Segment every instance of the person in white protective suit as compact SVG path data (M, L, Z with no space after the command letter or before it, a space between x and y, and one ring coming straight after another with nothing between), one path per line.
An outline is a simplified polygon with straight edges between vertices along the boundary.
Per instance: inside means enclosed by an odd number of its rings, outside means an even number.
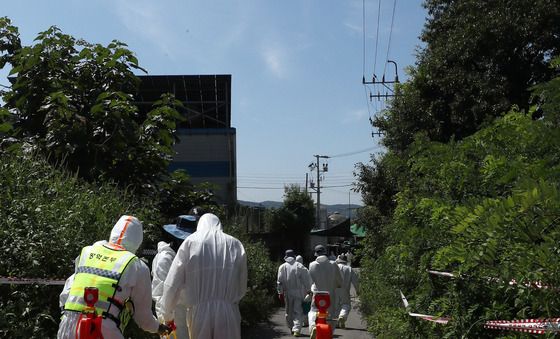
M201 208L195 207L189 211L189 215L182 215L177 218L176 224L168 224L163 226L164 238L170 242L160 241L158 244L157 253L152 262L152 297L155 303L156 314L161 322L164 322L162 312L161 297L163 296L164 282L167 276L174 258L178 249L184 240L190 235L195 232L198 220L203 213ZM186 317L187 308L184 293L181 293L175 311L174 319L176 328L175 333L178 338L185 339L189 339Z
M84 247L75 262L75 273L68 278L59 299L63 313L57 336L60 339L78 338L77 327L86 304L83 297L85 287L97 287L99 291L99 299L95 306L97 312L103 314L101 333L105 339L124 339L122 332L131 316L140 328L148 332L164 334L169 332L169 328L164 324L160 324L152 312L151 285L149 268L134 254L142 243L143 237L143 230L141 222L135 217L123 215L112 228L109 241L100 241L90 246Z
M303 317L304 317L302 305L304 299L307 294L311 292L311 283L308 270L303 265L296 261L294 250L288 250L285 252L284 263L278 267L277 282L277 291L280 298L285 303L285 315L288 326L295 337L301 336L301 328L303 324Z
M309 271L311 279L313 283L312 288L312 292L324 291L329 292L331 302L328 311L328 321L331 326L333 333L336 325L336 320L331 319L335 314L336 307L335 303L336 299L336 289L342 286L342 278L338 266L328 258L326 248L322 245L316 245L314 254L316 257L315 261L311 262L309 266ZM309 321L310 335L312 339L315 338L315 323L318 311L313 300L311 304L311 309L308 315Z
M359 293L359 287L358 276L354 270L348 264L346 255L342 254L337 257L336 262L340 270L342 278L342 287L336 290L336 302L338 317L338 328L345 328L346 320L351 309L350 290L352 284L357 294Z
M308 312L310 311L310 307L312 295L312 294L307 293L310 291L308 289L304 288L303 293L306 294L304 298L304 300L302 304L303 312L303 326L306 327L308 326ZM304 266L304 267L307 271L307 274L309 274L308 268L304 265L304 261L302 256L301 255L297 255L296 257L296 261Z
M245 294L247 287L247 262L245 249L239 240L223 232L221 222L214 214L206 213L199 220L196 232L186 238L180 247L170 269L164 284L163 296L160 302L162 306L162 313L166 322L173 320L178 298L181 293L185 293L185 297L187 308L187 321L190 339L241 339L241 319L238 303Z

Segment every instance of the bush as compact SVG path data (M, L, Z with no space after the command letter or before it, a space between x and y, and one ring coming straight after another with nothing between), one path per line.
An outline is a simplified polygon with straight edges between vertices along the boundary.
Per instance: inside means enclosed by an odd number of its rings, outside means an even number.
M520 112L512 111L475 134L458 142L442 144L418 138L411 147L400 177L400 192L395 195L396 207L389 222L378 226L381 239L366 238L364 248L372 255L366 256L362 273L362 309L367 317L369 328L380 338L400 337L449 338L469 337L484 338L495 337L498 332L488 331L482 325L485 320L537 318L557 318L560 314L560 305L554 295L556 289L527 288L526 283L540 282L550 286L560 286L560 267L558 263L560 236L557 225L560 213L558 186L560 169L560 131L544 121L535 121ZM398 294L399 289L403 291L411 306L409 311L452 317L446 327L407 316ZM461 276L458 280L428 275L427 269L452 272ZM521 283L510 285L510 280Z
M85 183L63 171L54 169L44 160L19 154L3 153L0 168L0 246L3 250L0 255L0 276L8 276L34 278L53 278L64 279L74 272L74 259L79 255L81 248L96 241L108 238L113 225L122 214L133 214L144 222L148 240L155 234L158 215L156 211L149 206L139 204L131 193L120 191L111 184L104 184L97 186ZM0 337L19 337L40 338L55 337L60 315L58 304L58 297L61 291L62 286L26 285L0 285Z

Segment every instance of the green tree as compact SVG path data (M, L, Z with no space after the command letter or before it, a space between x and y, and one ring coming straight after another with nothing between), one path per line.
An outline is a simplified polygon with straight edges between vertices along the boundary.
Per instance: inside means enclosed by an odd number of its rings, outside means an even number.
M75 39L54 27L38 34L32 46L22 46L17 31L6 17L0 21L0 52L4 52L1 66L11 63L12 87L3 91L4 109L12 113L13 129L11 135L31 144L42 153L48 154L51 161L65 164L70 170L78 172L80 176L89 180L96 180L100 177L114 180L124 186L148 188L159 181L166 172L172 153L176 123L182 118L175 108L180 103L166 94L146 116L141 115L133 102L139 80L132 70L143 70L132 52L122 42L114 41L105 46Z
M424 131L430 140L446 142L452 138L461 139L475 132L485 123L509 110L513 104L525 110L529 107L530 87L554 78L555 71L548 67L551 57L560 53L560 7L555 0L509 0L489 1L467 0L460 1L428 0L423 3L429 14L421 36L424 46L418 53L416 67L410 70L411 80L399 88L391 107L373 122L384 134L383 142L389 149L401 152L413 141L416 133Z
M313 226L315 221L313 201L308 194L302 191L299 185L290 185L285 187L283 207L269 211L266 217L267 221L273 232L277 232L282 236L286 238L286 246L290 247L300 253L303 253L305 240Z
M159 211L167 220L172 221L178 216L187 213L192 207L197 206L204 208L206 212L211 212L217 215L224 214L215 201L212 191L212 185L208 183L202 183L198 185L193 185L188 174L183 170L176 170L170 174L169 179L163 182L159 185L158 203Z

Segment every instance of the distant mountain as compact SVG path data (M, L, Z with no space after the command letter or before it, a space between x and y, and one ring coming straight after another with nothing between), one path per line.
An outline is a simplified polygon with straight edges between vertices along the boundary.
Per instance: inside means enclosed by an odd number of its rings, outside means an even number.
M327 209L327 214L331 214L335 212L338 212L343 215L347 217L349 208L350 208L351 216L353 218L355 217L357 208L363 207L364 206L353 204L338 204L330 205L320 204ZM248 201L238 200L238 203L245 206L255 207L274 208L278 208L282 207L283 203L281 202L274 201L252 202Z
M241 205L253 207L257 207L274 208L278 208L282 207L283 203L281 202L272 201L254 202L239 200L238 199L238 203Z

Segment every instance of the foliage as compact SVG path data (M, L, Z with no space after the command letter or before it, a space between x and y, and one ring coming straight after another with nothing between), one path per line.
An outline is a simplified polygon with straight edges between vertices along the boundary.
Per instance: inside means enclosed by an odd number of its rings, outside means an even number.
M206 211L219 215L223 213L221 209L215 202L211 184L206 183L202 183L198 185L193 185L190 181L189 175L183 170L176 170L170 174L169 179L163 182L159 185L159 192L158 205L160 213L168 220L174 220L178 215L185 214L194 206L202 207Z
M312 199L297 185L291 185L285 187L284 199L282 207L278 209L270 209L265 216L266 221L274 233L275 232L287 236L286 241L287 241L286 248L292 248L298 253L303 253L304 247L304 241L315 223L315 211Z
M133 214L143 221L147 239L156 235L156 225L160 224L159 215L153 207L145 203L139 203L131 193L118 190L114 185L108 184L96 186L84 183L74 175L55 169L38 157L19 154L3 153L0 168L0 246L4 249L0 257L0 276L66 279L74 270L74 258L78 256L81 248L108 237L112 227L121 214ZM60 314L58 303L61 286L25 285L4 285L0 291L0 337L12 337L51 338L56 336Z
M497 333L485 331L480 325L483 320L543 317L557 317L560 313L560 306L552 296L552 290L525 288L524 283L538 281L555 286L559 285L558 245L560 238L556 225L560 215L558 184L560 177L560 130L543 121L536 121L517 111L512 112L462 141L443 144L418 136L407 152L396 161L388 174L397 177L399 193L395 194L396 206L391 216L376 226L377 234L369 231L366 243L377 248L364 247L373 254L364 258L362 277L362 308L367 317L370 329L379 337L420 337L425 338L492 337ZM410 310L421 313L450 316L453 320L445 327L406 316L397 290L401 289L411 304ZM427 268L448 271L461 275L461 279L451 280L427 275ZM513 279L520 284L508 285ZM381 239L371 239L375 235Z
M0 41L9 41L0 45L0 51L4 53L5 60L11 64L12 87L3 92L4 107L13 114L13 136L31 142L39 152L49 155L49 159L56 164L62 162L72 171L89 180L97 180L100 176L108 178L124 186L130 185L140 188L148 189L165 175L172 153L176 123L181 117L174 107L180 104L169 95L165 95L146 116L140 115L134 101L139 79L132 73L134 69L143 70L132 52L122 42L114 41L105 46L76 39L63 33L55 26L39 34L32 46L21 46L17 32L6 17L0 21Z
M533 119L538 119L543 118L546 122L558 127L560 124L560 76L548 82L536 85L532 89L533 98L537 103L537 107L532 112ZM551 61L551 68L555 70L560 75L560 56Z
M374 124L384 135L383 142L391 151L402 152L414 139L416 133L423 132L430 140L447 142L453 138L459 140L475 132L482 126L509 109L513 105L528 110L530 93L529 87L552 79L557 72L548 67L551 58L560 53L560 7L555 0L509 0L489 1L467 0L463 1L427 0L424 5L428 12L428 18L421 36L424 46L419 51L415 68L410 69L411 80L397 89L396 96L389 109L375 119Z

